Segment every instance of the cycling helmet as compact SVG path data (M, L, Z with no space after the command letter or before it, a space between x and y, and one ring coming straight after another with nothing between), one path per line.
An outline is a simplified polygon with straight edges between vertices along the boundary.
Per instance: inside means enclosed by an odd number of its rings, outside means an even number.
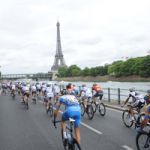
M82 87L86 87L86 84L83 84Z
M135 92L135 88L133 87L134 88L130 88L129 91L131 92Z
M72 83L68 83L66 86L66 89L71 89L72 87Z

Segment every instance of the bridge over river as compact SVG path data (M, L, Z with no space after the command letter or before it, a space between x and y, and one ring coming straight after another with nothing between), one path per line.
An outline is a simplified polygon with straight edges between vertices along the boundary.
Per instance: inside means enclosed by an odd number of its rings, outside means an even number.
M42 73L30 74L2 74L1 77L2 80L11 80L24 79L28 79L39 80L43 79L48 80L52 80L56 78L56 76L57 72L50 72L46 73Z

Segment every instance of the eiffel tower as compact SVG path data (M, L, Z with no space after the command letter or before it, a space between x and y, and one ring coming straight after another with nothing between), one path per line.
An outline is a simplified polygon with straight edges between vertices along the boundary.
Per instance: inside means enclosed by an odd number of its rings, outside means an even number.
M62 51L61 46L60 32L60 28L58 27L60 27L60 23L58 21L56 25L57 27L57 38L56 51L54 63L52 67L51 66L51 71L59 71L57 70L61 67L67 67L66 63L65 65L65 60L64 60Z

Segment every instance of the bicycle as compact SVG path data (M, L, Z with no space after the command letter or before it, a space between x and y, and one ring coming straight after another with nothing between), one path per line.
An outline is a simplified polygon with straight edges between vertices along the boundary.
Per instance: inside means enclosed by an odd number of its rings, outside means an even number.
M98 110L100 115L103 116L105 116L106 112L106 107L102 101L101 103L101 100L96 98L96 100L95 102L93 98L92 104L94 113L96 113L97 109Z
M144 149L147 150L145 149L149 150L150 148L150 130L149 132L143 131L140 132L139 131L136 137L136 145L138 150L142 150ZM148 125L149 127L149 124Z
M25 107L28 111L29 107L28 100L29 99L28 96L29 98L29 93L26 93L24 96L23 102L25 106Z
M14 100L16 95L15 91L11 91L12 100L13 98Z
M75 120L71 118L70 117L68 121L70 122L66 125L66 128L67 138L66 140L63 136L63 129L61 132L62 139L63 145L65 150L81 150L81 146L80 145L74 137L73 132L73 125ZM57 121L53 121L54 127L57 128L56 123L60 123L63 121L59 120Z
M36 93L34 92L32 92L32 100L34 104L36 104L37 98L36 97Z
M6 95L7 94L6 90L8 90L6 88L2 88L2 94Z
M48 108L46 110L47 115L49 112L50 117L54 116L53 115L53 110L54 104L51 102L50 102L46 105L48 105ZM51 98L50 101L52 101Z
M85 112L86 113L89 119L92 120L94 116L94 112L92 104L92 102L91 98L89 98L85 99L83 101L83 99L79 101L81 109L81 116L84 116ZM86 105L84 104L87 103ZM86 102L85 103L85 101L86 101Z
M135 128L139 126L143 119L143 117L146 115L144 113L140 113L140 109L138 108L131 108L133 109L135 113L134 116L134 120L131 120L132 115L131 114L130 109L129 111L129 107L131 107L131 104L129 104L127 105L128 109L125 109L122 114L122 119L125 126L129 128L133 126L134 122L135 124Z

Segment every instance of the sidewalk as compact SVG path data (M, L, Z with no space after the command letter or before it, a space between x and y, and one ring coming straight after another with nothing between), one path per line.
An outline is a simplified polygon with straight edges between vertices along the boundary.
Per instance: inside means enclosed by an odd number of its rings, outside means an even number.
M106 107L114 109L121 111L125 110L125 108L122 108L121 105L119 105L117 101L113 100L109 102L106 100L102 100L102 101L105 105Z

